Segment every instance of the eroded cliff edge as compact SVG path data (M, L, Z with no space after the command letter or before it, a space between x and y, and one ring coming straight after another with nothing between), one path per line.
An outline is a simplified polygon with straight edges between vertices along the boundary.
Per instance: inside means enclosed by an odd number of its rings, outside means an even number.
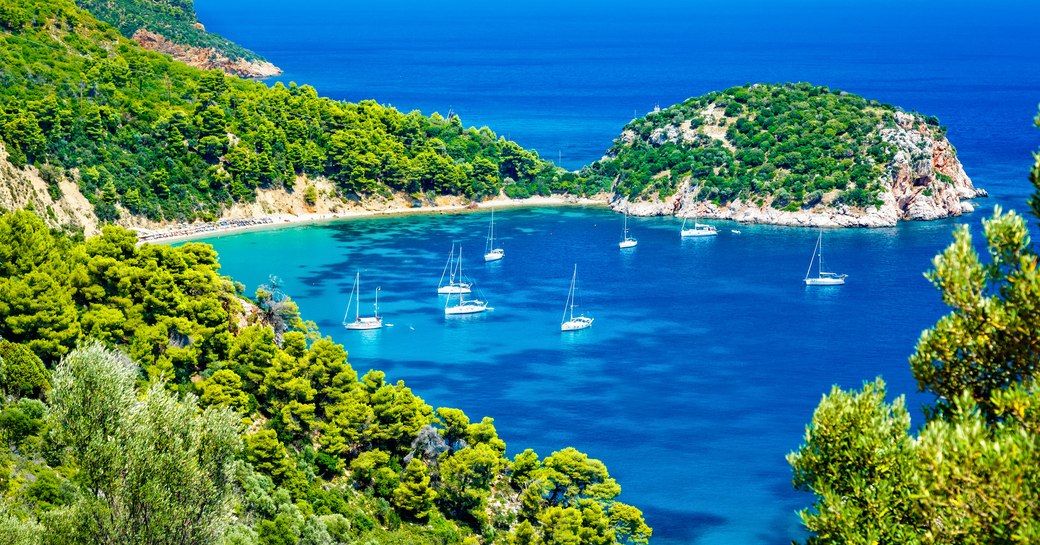
M174 42L160 34L143 29L139 29L130 37L144 48L169 55L174 59L193 67L206 70L213 69L221 70L227 74L241 77L256 78L263 78L275 76L281 74L282 70L270 62L263 60L248 60L242 57L230 58L214 47L195 47Z

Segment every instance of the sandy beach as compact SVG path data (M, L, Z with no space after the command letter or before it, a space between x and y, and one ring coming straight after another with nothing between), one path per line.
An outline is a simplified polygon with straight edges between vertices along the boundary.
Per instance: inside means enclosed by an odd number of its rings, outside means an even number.
M204 238L212 236L246 231L284 227L294 225L342 220L364 217L398 215L450 213L513 207L568 206L608 206L608 199L606 195L587 198L554 195L549 197L537 196L521 199L498 198L480 202L442 204L416 207L394 206L383 209L373 210L360 207L346 211L330 212L266 214L254 217L220 219L215 222L198 222L173 225L155 229L135 228L138 234L138 243L169 243Z

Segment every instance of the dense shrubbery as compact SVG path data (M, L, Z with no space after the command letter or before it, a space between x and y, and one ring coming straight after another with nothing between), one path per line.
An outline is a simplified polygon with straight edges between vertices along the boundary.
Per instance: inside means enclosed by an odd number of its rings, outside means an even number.
M215 252L205 244L135 246L134 233L112 226L85 242L50 232L35 215L24 211L0 216L0 387L7 400L0 412L0 542L13 542L16 531L51 541L168 543L186 527L195 543L239 543L462 543L467 536L481 536L484 543L566 543L565 536L581 536L582 543L645 543L650 531L636 508L614 501L621 491L602 463L568 447L542 459L529 449L510 459L490 417L474 423L459 409L430 407L402 382L388 382L383 372L371 370L361 376L348 364L345 350L300 319L296 306L273 288L260 289L252 304L238 297L242 287L219 275Z
M252 200L258 187L293 187L298 175L330 177L344 194L373 195L397 191L421 197L448 194L480 199L504 191L511 196L557 193L586 193L600 190L589 181L566 172L486 128L464 128L458 118L405 113L369 101L353 104L321 98L311 86L273 86L193 69L138 47L66 0L33 0L0 9L0 25L9 30L0 36L0 133L13 163L79 168L81 189L104 221L126 212L155 219L185 219L213 216L231 202Z
M631 199L671 195L687 176L694 187L701 186L697 198L723 204L740 198L743 202L771 202L775 208L809 207L819 203L823 195L837 189L839 202L864 207L877 204L881 179L894 151L880 140L878 129L890 120L894 108L854 95L802 83L736 87L694 98L633 121L624 128L633 139L618 139L608 154L611 158L591 165L582 175L617 179L617 192ZM934 117L925 120L940 136L942 131ZM724 139L709 137L706 128L725 133ZM682 138L682 130L697 132L690 138Z

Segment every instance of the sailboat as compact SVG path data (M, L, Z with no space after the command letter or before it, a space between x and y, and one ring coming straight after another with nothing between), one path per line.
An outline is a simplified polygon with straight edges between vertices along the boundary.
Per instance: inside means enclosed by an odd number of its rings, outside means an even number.
M623 237L620 243L619 242L619 247L622 249L634 247L637 245L637 240L629 236L629 231L627 225L627 210L625 211L624 222Z
M576 304L575 300L576 290L576 265L575 263L574 271L568 294L564 312L561 318L561 332L574 331L587 328L591 326L593 322L593 318L584 316L584 314L575 317L573 311Z
M485 262L497 261L504 257L504 249L494 247L494 210L492 207L491 214L491 218L486 246L486 252L484 255Z
M453 291L449 293L457 293L459 296L459 305L451 305L451 296L449 295L444 303L444 316L452 316L462 314L472 314L489 310L488 306L488 302L473 299L469 300L465 299L462 295L470 292L470 284L466 284L466 291ZM460 244L459 249L459 276L462 277L462 247ZM453 244L451 249L454 250Z
M714 236L718 234L716 227L706 224L697 223L695 222L692 228L688 229L685 227L686 223L686 218L684 218L681 228L681 237L697 237Z
M374 316L370 317L362 317L359 315L360 297L360 272L358 271L356 275L351 294L343 320L344 327L349 330L367 330L378 329L383 326L382 319L378 314L378 295L380 288L376 287L374 309ZM349 312L352 305L355 311L354 321L348 322L349 316Z
M438 294L470 293L472 284L463 281L462 270L461 245L457 260L456 262L453 243L444 269L438 287ZM449 280L447 284L443 283L446 274Z
M843 285L848 274L841 274L825 271L823 266L822 243L822 230L821 228L811 261L804 280L805 286L820 286ZM818 271L815 277L810 277L812 266L815 261L818 265Z
M458 303L455 305L451 305L452 298L449 296L446 301L444 312L446 316L461 315L478 313L490 310L486 301L471 299L468 300L463 298L463 292L456 292L458 295ZM459 258L461 264L461 248L460 246ZM468 288L466 293L469 293Z
M458 303L455 305L450 305L450 296L443 313L447 316L471 314L483 312L492 309L487 306L487 302L482 300L472 299L467 300L463 298L463 294L459 293Z

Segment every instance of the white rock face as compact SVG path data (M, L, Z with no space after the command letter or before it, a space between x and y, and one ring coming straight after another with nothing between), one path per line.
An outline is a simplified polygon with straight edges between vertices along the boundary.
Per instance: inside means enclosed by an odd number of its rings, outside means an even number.
M946 138L936 139L931 128L920 118L904 112L894 112L895 127L878 129L881 140L896 147L893 159L886 169L886 177L882 181L881 206L862 208L840 205L819 204L810 209L791 212L737 200L720 206L696 198L700 188L687 182L682 184L674 195L663 200L633 202L615 195L611 203L613 209L641 216L675 215L680 217L726 219L743 222L815 227L891 227L901 220L930 220L970 213L975 208L965 200L988 195L985 191L974 187ZM688 123L683 126L671 125L655 129L650 136L651 144L658 146L668 142L693 141ZM634 142L636 135L627 130L620 139L627 144Z
M16 167L8 161L8 154L4 145L0 141L0 209L17 210L31 206L50 228L59 228L67 226L82 228L86 236L93 236L99 232L99 221L90 202L81 193L74 177L75 173L57 171L57 185L61 196L56 200L52 197L48 184L40 170L32 166Z

